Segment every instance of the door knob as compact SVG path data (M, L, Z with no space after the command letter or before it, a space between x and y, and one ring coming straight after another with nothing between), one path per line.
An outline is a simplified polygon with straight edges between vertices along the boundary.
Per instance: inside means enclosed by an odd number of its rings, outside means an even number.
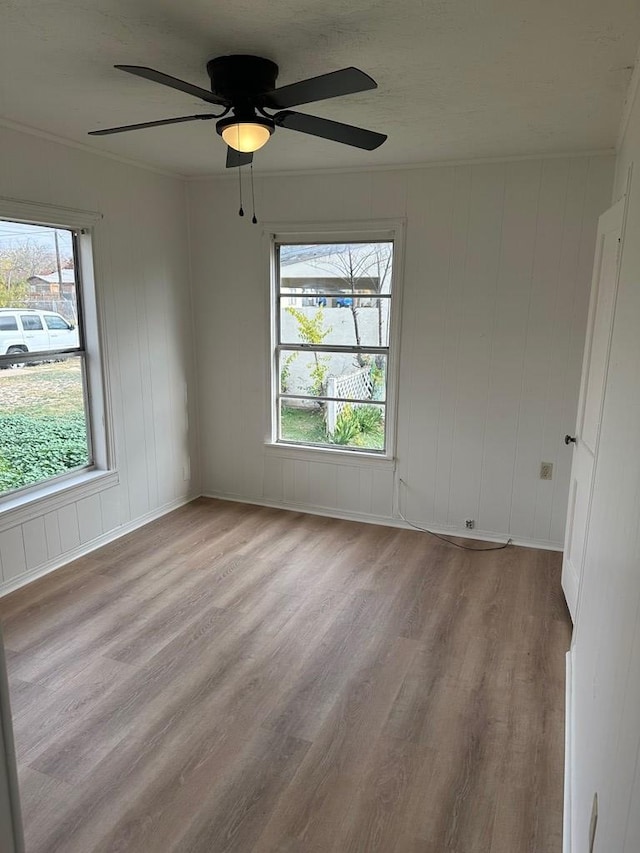
M577 437L573 436L573 437L567 434L564 439L565 444L568 445L572 443L576 443L577 441Z

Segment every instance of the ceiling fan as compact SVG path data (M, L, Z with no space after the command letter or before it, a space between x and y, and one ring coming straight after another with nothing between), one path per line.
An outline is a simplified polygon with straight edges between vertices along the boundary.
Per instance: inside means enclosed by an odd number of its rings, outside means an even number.
M204 113L91 131L89 135L100 136L145 128L199 120L216 120L216 130L227 145L227 168L251 164L254 153L266 143L277 128L289 129L367 150L374 150L384 143L386 135L346 124L294 111L291 107L377 88L376 82L368 75L353 66L278 88L275 85L279 70L278 65L267 59L250 55L230 55L214 58L207 63L207 72L211 81L210 91L144 66L116 65L115 68L178 90L224 108L223 113L213 114Z

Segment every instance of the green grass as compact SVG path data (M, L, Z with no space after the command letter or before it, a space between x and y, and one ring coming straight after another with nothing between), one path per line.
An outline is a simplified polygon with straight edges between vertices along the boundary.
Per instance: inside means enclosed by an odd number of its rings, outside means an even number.
M367 434L361 434L345 446L356 447L367 450L384 450L384 428L383 428Z
M81 365L79 359L70 359L64 362L0 371L0 493L40 482L89 463Z
M328 443L322 410L318 407L314 409L306 409L283 406L281 416L281 435L284 440L309 443Z
M14 370L8 369L0 371L0 412L5 413L32 415L40 417L46 415L76 414L84 411L82 374L80 359L73 358L60 362L27 366Z

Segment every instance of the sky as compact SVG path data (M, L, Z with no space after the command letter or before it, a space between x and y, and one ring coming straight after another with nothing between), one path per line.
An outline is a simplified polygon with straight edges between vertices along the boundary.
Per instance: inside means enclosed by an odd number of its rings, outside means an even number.
M26 239L30 239L45 247L49 248L55 253L54 232L58 231L60 251L62 258L68 258L72 253L71 232L44 226L27 224L0 220L0 250L10 248L17 243L22 243Z

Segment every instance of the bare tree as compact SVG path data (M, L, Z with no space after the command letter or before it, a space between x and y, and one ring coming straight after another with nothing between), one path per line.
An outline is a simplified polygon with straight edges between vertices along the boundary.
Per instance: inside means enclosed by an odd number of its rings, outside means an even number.
M372 274L375 270L376 258L376 247L380 244L347 244L345 247L337 246L334 254L315 259L310 259L309 263L334 274L335 278L344 284L344 291L349 294L349 300L348 306L352 316L356 345L361 347L361 336L359 322L359 307L357 303L357 298L364 290L364 280L367 279L367 289L371 286ZM367 364L367 359L362 353L358 353L357 358L358 364L362 367ZM381 316L379 337L381 338Z
M388 284L390 284L392 265L392 244L388 243L376 243L374 246L372 265L375 271L375 279L377 282L377 290L378 294L383 293ZM383 300L378 296L376 299L376 305L378 316L378 345L383 347L383 315L382 306ZM382 366L378 363L378 367Z
M54 253L50 249L35 241L26 239L22 241L16 241L9 247L0 249L0 305L9 306L20 303L24 304L28 294L28 281L31 276L48 274L57 267Z

